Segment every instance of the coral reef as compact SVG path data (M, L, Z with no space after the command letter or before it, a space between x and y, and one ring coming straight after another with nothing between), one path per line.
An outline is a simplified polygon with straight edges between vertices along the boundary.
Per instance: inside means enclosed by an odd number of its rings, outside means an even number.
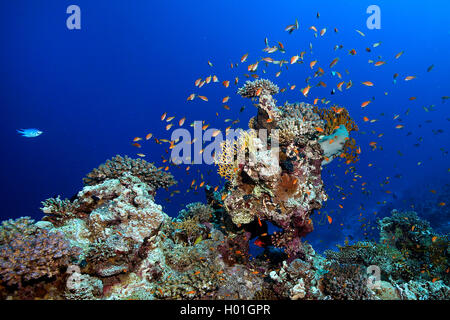
M238 91L241 96L257 100L258 113L251 122L252 131L244 131L228 145L222 145L223 153L216 156L219 173L228 180L222 189L205 186L207 203L190 203L171 219L154 200L158 188L165 188L175 183L171 174L156 169L152 163L118 156L93 171L84 180L86 185L72 200L52 198L42 202L43 220L36 223L29 218L4 221L0 229L0 299L73 299L78 300L115 299L290 299L295 300L424 299L449 299L449 237L437 233L413 212L393 212L379 221L380 242L359 242L338 247L338 251L326 251L324 256L318 253L302 238L314 229L311 216L327 200L321 175L322 167L337 157L356 160L351 154L345 155L346 147L352 149L349 134L358 129L345 109L333 107L328 112L305 103L287 104L278 108L272 96L279 88L266 79L247 83ZM261 249L257 256L252 256L252 242Z

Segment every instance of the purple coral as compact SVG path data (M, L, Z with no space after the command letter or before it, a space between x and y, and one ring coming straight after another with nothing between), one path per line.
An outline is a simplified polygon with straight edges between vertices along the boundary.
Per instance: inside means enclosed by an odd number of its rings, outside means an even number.
M25 282L45 277L50 278L60 273L60 268L68 265L75 256L77 252L76 248L71 248L61 233L53 232L39 228L34 223L28 216L14 220L4 221L0 229L0 282L10 286L16 285L22 287Z

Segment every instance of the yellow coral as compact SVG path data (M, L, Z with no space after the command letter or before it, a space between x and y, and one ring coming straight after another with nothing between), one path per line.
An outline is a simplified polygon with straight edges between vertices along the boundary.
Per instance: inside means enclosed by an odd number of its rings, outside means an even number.
M245 152L255 152L256 148L254 140L257 136L255 130L251 130L248 132L243 130L237 140L226 140L221 143L221 149L220 153L215 155L215 164L218 165L218 174L223 177L230 181L234 180L238 173L240 160L239 155L241 154L245 154Z
M225 178L230 181L232 181L236 175L238 170L237 161L234 159L237 152L237 144L235 140L232 142L226 140L221 143L221 152L215 156L215 164L218 165L218 173L221 177Z
M316 105L313 110L313 111L320 116L320 117L325 123L324 134L328 135L332 134L334 130L341 125L344 125L349 133L352 131L358 131L358 127L351 117L346 109L342 107L338 108L336 107L332 107L329 109L325 108L319 109Z

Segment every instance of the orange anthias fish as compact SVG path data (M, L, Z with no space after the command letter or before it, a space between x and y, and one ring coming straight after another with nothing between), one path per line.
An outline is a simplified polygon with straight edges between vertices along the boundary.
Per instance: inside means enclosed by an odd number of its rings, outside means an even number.
M308 86L302 89L301 91L306 98L309 92L311 87L308 85Z
M370 86L370 87L374 85L371 81L365 81L361 83L366 86Z
M315 61L310 62L310 67L312 70L314 66L315 66L317 62L317 60L313 60Z
M350 79L346 86L346 88L347 90L352 87L353 84L351 80Z
M300 57L297 55L296 55L292 57L290 61L291 64L293 64L297 62L298 61Z
M371 103L370 99L369 101L366 101L361 104L362 109L363 108L365 107L370 103Z
M324 131L324 129L320 127L315 127L315 130L321 133L325 132Z
M229 85L230 81L228 80L226 80L221 83L227 88L229 87Z
M244 63L246 60L248 56L248 53L247 53L242 56L240 61L242 62L240 63Z
M385 64L387 62L383 61L378 61L374 63L374 66L380 66Z
M250 72L256 71L258 64L259 63L254 63L256 64L252 64L248 65L247 70Z
M405 52L403 51L400 52L395 55L395 59L401 58L399 57Z
M337 58L333 59L333 60L330 64L330 68L331 68L336 65L339 60L339 58Z

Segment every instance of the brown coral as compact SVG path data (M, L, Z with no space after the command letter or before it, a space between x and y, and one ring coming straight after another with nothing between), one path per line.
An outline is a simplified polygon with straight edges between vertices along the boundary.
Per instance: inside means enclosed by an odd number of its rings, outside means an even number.
M42 204L41 210L45 215L42 220L51 222L54 226L59 226L63 225L66 220L75 217L78 212L78 201L76 200L73 202L67 199L61 200L59 195L57 198L50 198L40 203Z
M143 182L152 187L155 191L160 188L167 188L177 183L176 182L171 174L158 169L151 163L149 163L142 159L132 159L127 156L123 157L117 154L117 156L108 161L88 174L83 180L85 184L90 186L99 184L109 179L115 179L120 177L127 172L134 176L139 178Z
M281 175L281 179L278 184L276 189L275 194L280 200L284 201L291 197L297 192L298 188L298 180L299 179L294 176L285 173Z
M67 266L78 253L77 248L72 248L62 234L57 232L50 232L44 229L39 228L35 225L33 220L27 217L23 217L16 220L12 220L4 221L0 229L0 282L10 286L16 285L20 288L25 285L29 281L44 278L50 278L59 274L62 267Z

